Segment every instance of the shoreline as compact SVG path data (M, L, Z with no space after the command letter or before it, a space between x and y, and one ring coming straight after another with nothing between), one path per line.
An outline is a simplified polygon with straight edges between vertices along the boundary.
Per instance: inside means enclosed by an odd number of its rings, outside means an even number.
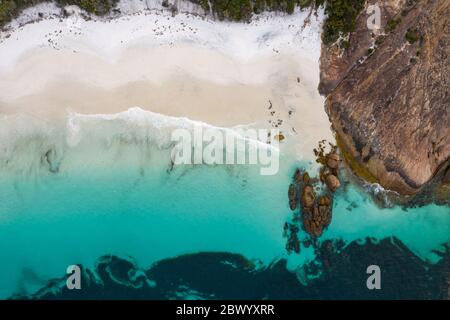
M302 159L313 160L313 149L321 139L333 140L329 122L323 107L324 100L317 91L319 80L319 52L315 49L320 47L320 17L304 27L305 11L286 17L264 14L250 24L218 22L181 13L173 17L169 13L148 11L131 16L123 16L111 21L82 21L75 29L64 20L42 20L13 31L11 37L0 43L0 114L8 116L21 113L52 121L64 121L69 112L85 114L111 114L123 112L134 107L168 116L183 117L221 127L248 125L264 128L278 128L293 146L292 150ZM131 41L123 41L125 36Z

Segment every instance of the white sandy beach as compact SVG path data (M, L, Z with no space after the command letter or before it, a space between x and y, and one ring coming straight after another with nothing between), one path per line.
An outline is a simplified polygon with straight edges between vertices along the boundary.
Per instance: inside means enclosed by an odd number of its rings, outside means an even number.
M75 16L63 19L51 17L50 13L56 10L51 4L28 10L32 17L36 10L47 11L49 18L4 32L0 39L0 114L7 116L24 113L47 120L64 121L69 112L88 114L108 114L121 112L135 107L169 116L184 117L222 127L248 125L263 128L277 125L300 157L312 158L312 150L321 139L333 140L323 105L323 99L317 92L319 76L320 32L321 17L312 16L308 24L303 23L309 12L298 12L291 16L268 14L258 16L250 24L218 22L182 12L173 17L168 11L133 9L137 11L117 18L86 21Z

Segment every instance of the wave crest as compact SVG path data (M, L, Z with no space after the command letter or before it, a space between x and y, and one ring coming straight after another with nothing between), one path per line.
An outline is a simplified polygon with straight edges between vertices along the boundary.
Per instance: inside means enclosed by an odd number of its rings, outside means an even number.
M268 148L276 148L263 142L249 138L239 132L247 127L226 128L216 127L200 121L196 121L183 117L174 117L148 111L135 107L119 113L111 114L84 114L69 112L63 122L52 121L25 114L6 116L0 119L0 147L2 151L0 158L0 170L5 169L10 173L47 171L54 173L64 169L89 166L102 167L124 164L131 166L135 164L141 166L156 162L166 166L173 162L172 156L170 152L176 144L172 139L172 133L177 129L185 129L192 133L196 127L212 129L224 134L232 134L235 139L241 139L249 143Z

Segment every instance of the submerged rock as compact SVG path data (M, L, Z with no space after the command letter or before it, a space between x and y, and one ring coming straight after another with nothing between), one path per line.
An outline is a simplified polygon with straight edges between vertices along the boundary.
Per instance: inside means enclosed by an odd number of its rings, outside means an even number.
M289 236L288 241L286 245L286 249L289 253L293 251L294 252L298 254L299 252L300 254L300 241L299 241L297 233L299 232L299 228L295 225L293 224L289 224Z
M298 183L302 182L302 174L300 170L301 169L297 169L294 176L294 180L297 184Z
M296 209L298 197L297 196L297 190L295 185L293 184L292 183L289 187L288 193L289 203L291 210L295 210Z
M314 208L313 210L305 212L303 218L303 225L306 232L311 236L315 238L319 237L322 235L323 229L319 221L317 221L314 217L316 216L315 211L317 211L317 208Z
M303 212L303 224L305 231L313 237L317 238L321 236L324 230L331 222L332 215L331 204L331 199L327 196L323 196L319 198L319 202L315 204L313 208L307 208Z
M288 236L289 226L289 225L286 221L283 228L283 237L287 237Z
M315 199L315 193L313 187L310 185L305 185L307 186L303 187L301 197L301 202L302 208L307 209L313 207Z

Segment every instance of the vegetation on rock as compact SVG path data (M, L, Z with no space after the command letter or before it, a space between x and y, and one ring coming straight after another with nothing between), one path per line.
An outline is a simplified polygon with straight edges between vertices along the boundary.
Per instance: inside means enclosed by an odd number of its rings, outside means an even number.
M338 134L336 134L336 142L342 156L345 160L346 164L350 167L353 173L357 176L370 183L380 183L375 176L356 159L352 155L346 148L342 140Z
M406 40L411 44L414 44L420 37L419 32L415 29L408 29L405 35Z
M0 2L0 25L3 25L14 17L14 13L17 9L17 6L14 0L5 0Z
M23 9L30 7L37 4L51 1L45 0L0 0L0 27L4 26L7 23L12 19L18 16ZM118 1L119 0L54 0L55 3L60 6L73 5L77 5L82 9L90 13L95 14L100 16L108 13L114 8Z
M401 23L401 18L394 18L396 19L392 19L387 22L387 30L390 31L394 30L397 26L397 25Z
M365 5L365 0L326 0L325 13L327 17L324 23L323 30L323 40L325 44L329 44L333 43L342 37L348 34L354 30L357 17Z

